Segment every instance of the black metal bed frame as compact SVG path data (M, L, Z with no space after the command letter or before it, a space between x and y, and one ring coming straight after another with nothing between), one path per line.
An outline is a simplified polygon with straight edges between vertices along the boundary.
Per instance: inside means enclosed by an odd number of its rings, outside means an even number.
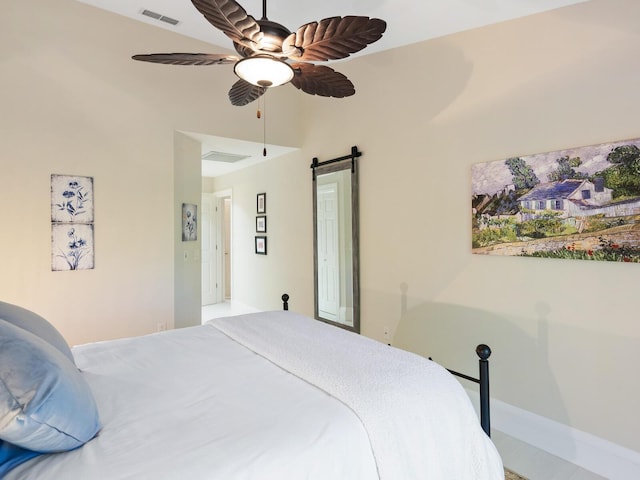
M451 374L472 382L479 384L480 406L480 420L481 426L487 436L491 437L490 414L489 372L489 364L488 359L491 354L491 350L489 346L485 344L481 344L477 346L475 351L479 358L479 374L478 378L472 377L462 373L449 369L447 369Z
M492 353L490 347L485 344L481 344L476 347L476 353L479 358L479 374L478 378L472 377L462 373L447 369L450 373L456 376L475 383L479 384L480 406L480 421L482 429L489 437L491 436L490 415L489 369L489 364L488 359ZM289 308L288 302L290 297L286 293L281 296L283 303L283 310L287 311ZM428 360L432 360L430 356Z

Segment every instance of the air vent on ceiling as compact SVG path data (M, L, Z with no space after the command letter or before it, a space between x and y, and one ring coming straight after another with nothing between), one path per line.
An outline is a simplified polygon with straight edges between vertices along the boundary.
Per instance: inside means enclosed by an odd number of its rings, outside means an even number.
M167 23L174 26L179 24L179 21L170 17L165 16L149 10L145 9L143 10L142 10L141 14L154 19L157 20Z
M245 159L250 157L246 155L228 153L224 152L210 151L203 155L202 156L202 160L221 162L228 163L234 163Z

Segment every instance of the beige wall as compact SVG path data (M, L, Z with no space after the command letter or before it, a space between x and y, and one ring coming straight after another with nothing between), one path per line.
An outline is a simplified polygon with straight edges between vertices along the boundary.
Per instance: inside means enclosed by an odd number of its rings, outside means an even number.
M182 241L182 228L174 228L174 309L174 326L177 328L193 326L201 323L201 260L200 256L202 236L201 223L197 222L197 239L193 241ZM193 139L182 133L176 132L174 136L174 193L175 197L174 214L174 224L182 226L182 204L195 204L201 207L201 187L202 177L192 173L201 170L201 161L202 150L200 142ZM199 208L196 215L197 220L202 219L202 212Z
M595 0L579 5L337 64L356 84L357 95L341 100L306 97L288 86L269 93L270 143L304 147L297 153L215 180L214 190L233 189L234 298L257 308L279 308L278 296L285 290L292 295L291 309L312 314L312 245L310 159L342 156L355 144L365 153L360 162L362 333L381 339L384 326L392 328L394 343L430 355L450 367L473 371L476 362L470 353L478 341L493 346L492 394L498 399L639 451L640 416L636 414L640 387L635 380L635 355L640 349L636 265L473 256L470 252L470 167L473 163L640 136L638 76L640 4L634 0ZM239 109L226 104L226 92L234 80L231 72L138 64L128 58L136 52L205 50L206 45L94 9L71 0L23 2L8 0L1 22L0 95L2 236L0 242L0 299L29 307L49 318L72 344L154 331L159 320L173 325L176 289L176 206L183 202L174 191L174 132L193 131L261 142L261 126L251 108ZM96 270L73 272L50 272L49 179L51 172L94 176L96 193ZM269 256L254 256L255 194L267 191ZM192 180L197 171L181 173Z
M176 152L190 151L176 131L192 131L261 142L263 129L252 108L235 108L228 103L227 92L236 79L230 66L182 68L131 61L132 54L168 51L210 51L214 47L70 0L24 2L5 0L0 21L0 43L4 45L0 59L0 137L2 149L0 160L0 194L2 234L0 238L0 299L30 308L52 321L72 344L155 332L158 323L174 325L174 307L182 312L185 304L197 312L189 299L199 299L199 265L184 266L173 259L183 253L179 235L180 205L184 202L200 202L200 165L194 148L185 156ZM91 175L95 183L95 269L75 272L50 272L50 174ZM296 89L283 89L270 93L270 139L280 144L298 140ZM199 323L199 317L186 320L179 315L176 324Z
M232 233L233 237L232 272L232 296L235 301L263 310L283 308L280 299L283 292L291 296L290 309L313 316L313 258L312 223L310 219L312 208L310 157L303 150L215 179L213 183L213 192L232 188ZM256 203L256 195L263 192L267 194L267 255L255 255L254 250Z
M261 307L274 307L271 295L280 291L271 282L277 278L279 287L292 284L292 309L312 314L310 293L312 240L309 160L316 155L323 160L347 154L353 144L365 152L360 162L362 333L383 340L383 327L390 326L395 344L432 356L452 368L473 372L476 364L473 348L482 341L493 346L492 395L501 400L640 452L640 417L637 413L640 385L635 381L640 338L637 286L640 273L638 265L504 257L487 257L471 255L470 168L474 163L640 136L640 97L638 88L640 48L640 4L634 0L594 1L335 65L355 82L357 95L341 101L307 97L304 147L298 155L216 180L216 185L239 192L246 220L236 217L236 241L246 243L241 249L251 252L250 230L255 192L263 190L278 202L269 204L270 256L236 263L236 278L242 277L242 301ZM284 247L288 257L304 263L293 272L283 271Z

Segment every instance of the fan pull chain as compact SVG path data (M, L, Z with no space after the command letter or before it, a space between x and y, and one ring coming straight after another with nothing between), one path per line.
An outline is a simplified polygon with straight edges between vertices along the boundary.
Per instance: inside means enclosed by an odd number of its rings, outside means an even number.
M267 157L266 140L266 97L267 93L265 90L265 94L263 96L263 108L264 112L263 127L263 157Z
M267 157L266 140L266 90L264 95L259 98L258 103L258 108L256 114L257 119L262 119L262 113L260 108L260 104L262 101L264 113L263 128L263 156Z

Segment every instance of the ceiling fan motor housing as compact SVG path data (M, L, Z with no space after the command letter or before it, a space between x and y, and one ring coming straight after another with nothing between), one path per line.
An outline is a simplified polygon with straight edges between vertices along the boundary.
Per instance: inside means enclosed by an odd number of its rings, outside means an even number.
M250 56L256 53L267 53L277 55L282 54L282 45L284 41L291 33L287 28L280 24L266 19L257 20L258 25L260 26L260 30L263 34L262 40L258 43L258 49L255 51L248 47L235 42L233 43L236 50L241 56L246 57Z

